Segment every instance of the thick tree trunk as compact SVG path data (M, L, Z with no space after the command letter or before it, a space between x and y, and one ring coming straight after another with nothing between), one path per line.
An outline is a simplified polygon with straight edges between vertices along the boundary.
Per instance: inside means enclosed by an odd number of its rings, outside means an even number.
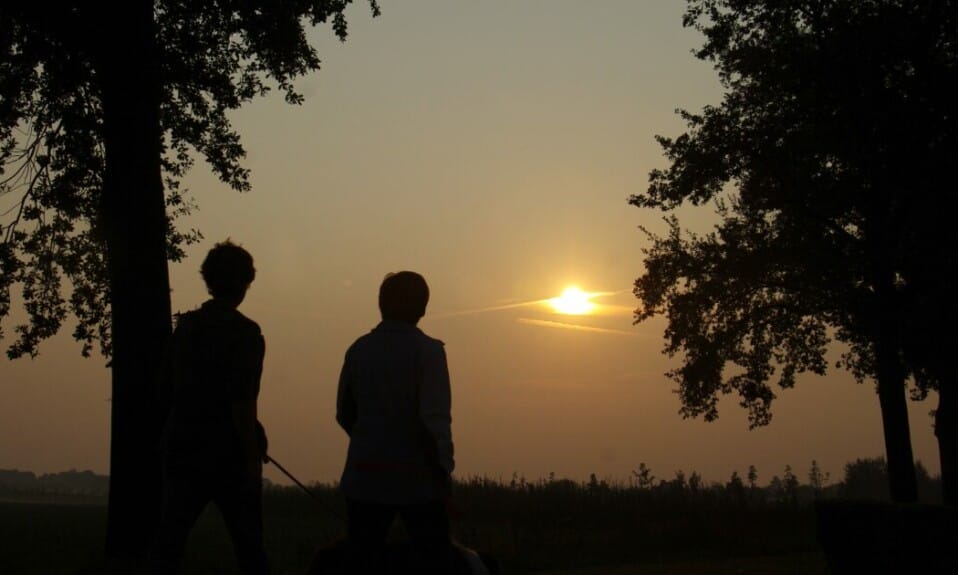
M939 381L939 402L935 417L935 432L938 442L941 471L943 503L950 506L958 506L958 426L955 419L958 414L958 391L955 387L958 381L954 379Z
M112 413L109 503L106 553L116 564L131 567L146 551L157 519L160 497L160 471L157 449L162 414L157 409L155 375L171 330L171 318L166 248L167 223L160 165L161 142L157 63L152 1L108 3L110 12L101 23L106 33L98 57L102 96L106 166L102 206L103 228L106 234L110 279L112 323Z
M892 288L883 282L878 288L879 301L886 304L879 307L875 347L879 399L880 403L888 469L890 493L894 502L917 502L917 483L910 434L905 385L906 375L900 359L901 342L894 307L890 306L891 297L885 297Z
M872 192L865 228L865 238L869 260L869 274L874 295L870 311L871 325L870 329L874 355L876 380L881 412L891 499L896 502L908 503L917 501L917 482L910 436L905 383L908 374L903 362L903 308L897 284L896 261L901 231L893 200L896 196L895 191L886 186L877 186Z
M917 502L917 486L913 454L911 444L904 382L904 378L879 374L878 391L881 408L883 429L888 467L890 492L893 502Z

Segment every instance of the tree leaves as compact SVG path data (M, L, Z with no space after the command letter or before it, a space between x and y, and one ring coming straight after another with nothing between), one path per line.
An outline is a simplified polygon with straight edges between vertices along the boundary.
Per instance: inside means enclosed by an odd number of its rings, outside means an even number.
M9 315L11 288L18 285L29 321L13 328L18 337L7 350L9 358L37 354L40 342L56 333L70 313L78 320L73 333L87 356L97 342L103 355L110 356L109 300L104 241L100 218L104 163L101 100L95 66L97 52L103 48L97 33L105 8L94 4L38 1L0 8L0 197L4 202L0 207L0 321ZM179 181L192 166L196 154L203 157L220 179L237 191L249 191L249 171L241 165L246 153L227 113L277 87L289 103L303 102L292 81L321 66L317 53L307 42L305 27L329 22L335 34L344 41L348 30L344 13L351 0L297 0L288 2L159 0L154 3L161 79L161 122L164 145L162 163L168 215L167 250L171 262L184 257L184 247L202 238L198 230L179 230L172 221L197 207ZM380 12L375 0L368 2L374 16Z
M719 221L713 232L702 236L684 232L675 216L667 217L668 233L661 237L650 234L644 274L635 281L635 295L642 301L636 322L661 314L668 315L665 352L681 358L681 366L667 373L677 383L684 416L715 419L719 395L737 393L752 426L768 424L774 386L791 388L798 373L826 373L826 347L833 338L846 346L839 364L861 379L875 374L874 344L879 315L893 315L911 342L926 340L917 324L935 322L931 301L941 302L941 275L929 271L936 263L955 262L938 248L954 242L953 228L936 215L945 211L941 189L954 184L943 153L956 151L958 84L958 12L954 2L924 2L828 0L689 0L684 23L704 33L705 43L696 56L714 63L726 92L721 103L697 113L679 111L689 130L677 137L657 137L670 165L650 173L648 190L629 199L634 206L670 212L681 206L713 204ZM919 205L937 212L922 226ZM915 358L927 347L907 344ZM928 374L913 360L911 372Z

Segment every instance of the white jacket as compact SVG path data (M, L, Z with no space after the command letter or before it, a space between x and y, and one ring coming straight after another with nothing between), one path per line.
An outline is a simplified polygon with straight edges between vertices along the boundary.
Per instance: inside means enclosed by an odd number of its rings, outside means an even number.
M340 486L348 498L392 504L416 503L444 498L448 489L449 477L454 468L453 445L451 431L451 396L448 369L443 343L426 335L415 326L401 321L384 320L369 333L359 338L347 351L339 382L337 398L337 420L350 437L348 454Z

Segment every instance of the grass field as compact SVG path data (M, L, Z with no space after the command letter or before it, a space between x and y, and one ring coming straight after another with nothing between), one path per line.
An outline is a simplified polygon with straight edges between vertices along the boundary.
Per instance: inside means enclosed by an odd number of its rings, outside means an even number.
M651 494L632 489L590 487L562 481L516 486L478 480L457 485L455 500L463 515L454 522L455 537L466 545L492 553L499 560L504 574L582 575L683 574L750 575L815 575L827 573L826 563L815 537L814 518L810 505L743 505L706 492L698 494L685 492ZM105 572L102 554L107 509L102 502L56 501L0 501L0 574L96 574ZM264 517L267 546L276 575L303 574L318 547L344 535L343 522L300 492L289 488L273 488L264 496ZM183 564L183 575L216 575L236 572L231 546L217 511L208 507L191 534ZM326 503L341 513L343 504L334 488L317 486L317 491ZM398 525L392 536L403 537Z
M677 560L665 563L638 563L626 565L606 565L602 566L539 572L539 575L691 575L695 574L712 575L819 575L829 573L823 554L816 552L805 553L763 557L730 558L707 561L689 561Z

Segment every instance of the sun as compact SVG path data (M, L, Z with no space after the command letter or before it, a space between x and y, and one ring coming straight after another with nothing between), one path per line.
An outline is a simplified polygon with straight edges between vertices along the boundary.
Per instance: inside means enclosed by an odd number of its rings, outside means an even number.
M572 286L565 289L561 295L555 298L549 299L548 302L558 313L569 315L585 315L591 312L597 305L589 301L593 294L586 293L577 287Z

